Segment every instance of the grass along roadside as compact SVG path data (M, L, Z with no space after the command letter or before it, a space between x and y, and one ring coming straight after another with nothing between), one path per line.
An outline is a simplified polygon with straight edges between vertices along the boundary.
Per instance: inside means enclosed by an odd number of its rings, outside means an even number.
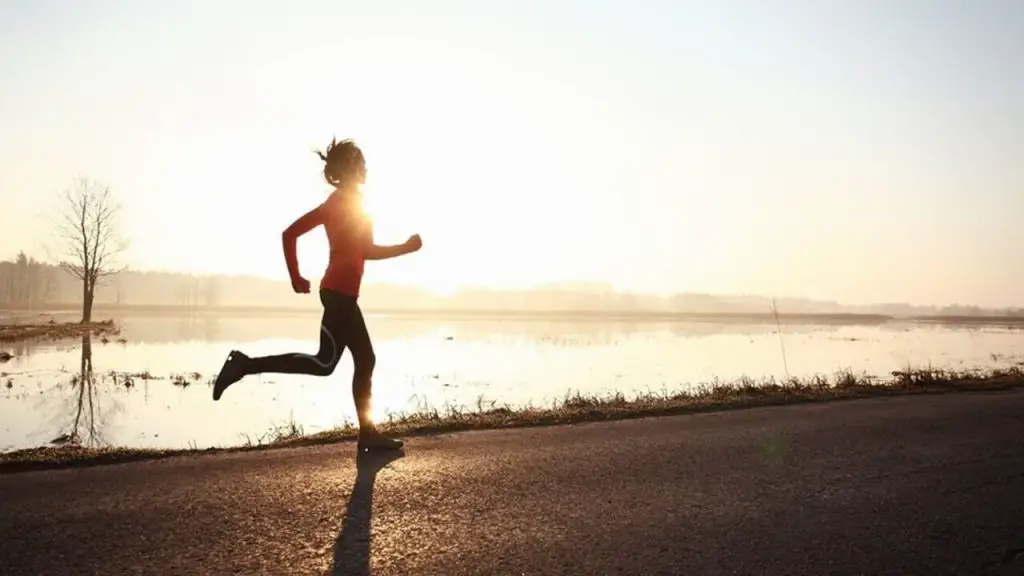
M452 406L440 409L425 407L413 412L393 415L379 427L390 434L406 437L462 431L566 424L682 414L784 404L915 394L1005 390L1024 387L1024 368L1016 365L1007 368L967 371L912 369L893 372L890 378L881 380L847 371L840 372L831 377L791 378L783 380L742 378L732 382L712 381L692 389L651 391L631 397L619 394L601 396L570 392L564 398L544 407L511 407L480 399L474 409ZM357 430L353 425L305 436L301 427L293 422L277 428L240 446L202 449L143 449L110 447L98 448L69 445L25 449L0 454L0 474L34 470L85 466L180 456L274 449L354 441Z

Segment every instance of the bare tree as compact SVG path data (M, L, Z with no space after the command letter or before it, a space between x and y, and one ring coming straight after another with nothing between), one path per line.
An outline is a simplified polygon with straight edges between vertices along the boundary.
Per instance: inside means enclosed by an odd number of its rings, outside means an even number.
M60 216L57 221L57 231L61 239L60 260L61 266L82 282L82 323L91 322L96 286L101 279L117 272L116 259L127 247L126 242L118 235L116 222L119 206L111 195L109 188L82 178L62 195Z

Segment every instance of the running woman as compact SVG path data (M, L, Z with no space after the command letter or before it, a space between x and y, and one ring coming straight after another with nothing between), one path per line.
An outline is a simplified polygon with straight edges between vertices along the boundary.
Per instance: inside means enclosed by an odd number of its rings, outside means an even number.
M324 163L323 176L335 188L324 202L295 221L282 234L283 248L293 290L297 293L310 293L310 282L300 275L295 247L299 237L321 225L325 228L330 250L329 264L319 286L319 297L323 306L319 347L317 354L292 353L252 358L237 350L230 352L216 380L212 399L219 400L225 389L248 375L276 373L328 376L335 370L346 347L351 351L354 365L352 388L359 426L358 450L394 450L403 447L400 440L388 438L377 430L370 416L372 374L375 366L375 354L358 301L365 260L384 260L420 250L422 243L419 235L414 235L401 245L382 246L374 243L372 222L362 208L362 186L366 177L365 159L360 149L352 140L332 141L325 152L317 152Z

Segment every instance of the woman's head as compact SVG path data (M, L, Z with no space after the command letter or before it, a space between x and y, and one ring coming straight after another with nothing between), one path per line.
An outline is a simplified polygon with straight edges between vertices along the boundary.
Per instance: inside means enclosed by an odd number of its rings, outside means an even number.
M330 184L339 188L355 187L364 183L366 174L365 161L362 151L352 140L348 139L338 142L333 137L331 142L324 152L317 151L318 156L325 162L323 172L325 180Z

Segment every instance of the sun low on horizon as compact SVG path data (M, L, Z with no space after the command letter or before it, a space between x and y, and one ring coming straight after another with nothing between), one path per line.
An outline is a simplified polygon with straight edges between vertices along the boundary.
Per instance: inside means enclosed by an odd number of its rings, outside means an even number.
M172 235L177 222L189 222L192 230L217 230L213 244L205 234L178 236L174 245L141 245L135 253L143 260L146 253L180 261L175 268L213 273L221 270L283 279L285 274L279 235L291 222L326 199L332 190L322 177L323 164L314 152L334 139L352 138L366 154L368 173L363 189L363 206L374 222L375 242L395 245L418 233L423 240L423 249L410 257L367 264L365 281L407 284L446 294L468 286L513 289L560 281L617 281L607 266L630 260L628 246L646 233L621 215L622 197L581 181L577 152L570 149L511 172L505 162L521 153L528 136L509 129L475 137L473 122L458 122L453 110L442 131L430 117L410 113L400 127L386 122L376 124L324 106L307 111L289 126L277 126L276 137L266 137L244 123L170 158L157 204L124 198L136 212L131 221L144 224L137 234L144 237L162 228ZM299 240L300 270L309 279L318 279L326 266L328 251L324 231L316 229ZM396 114L366 95L353 99L352 107L368 117L393 118ZM624 275L649 289L657 284L636 274ZM627 241L612 240L605 231L617 228ZM691 233L700 230L690 221Z

